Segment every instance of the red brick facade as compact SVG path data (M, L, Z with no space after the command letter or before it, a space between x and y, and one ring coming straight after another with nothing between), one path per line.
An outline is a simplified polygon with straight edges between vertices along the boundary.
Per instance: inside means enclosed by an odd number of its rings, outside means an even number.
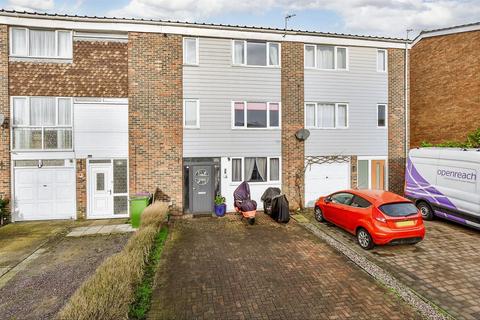
M182 36L147 33L130 33L128 49L129 105L129 134L130 176L130 193L134 194L138 192L154 192L157 186L163 194L167 195L177 208L182 209L182 191L183 187L182 176L183 142L183 88L182 75L183 71L182 44Z
M282 118L282 191L286 194L292 210L304 207L304 169L305 163L304 142L296 140L295 133L304 126L304 44L295 42L282 42L281 59L282 63L281 76Z
M468 133L480 127L480 31L474 31L426 38L419 41L411 50L411 57L410 72L411 76L410 99L410 110L411 146L415 147L420 145L422 141L434 143L440 143L446 141L465 141Z
M86 159L76 159L76 192L77 214L77 219L85 219L87 212L87 176L86 163Z
M390 191L403 195L404 183L404 177L406 161L405 140L405 102L404 98L405 94L404 90L405 86L405 50L399 49L389 49L388 52L388 186Z
M128 97L127 56L127 43L106 41L74 41L73 50L73 63L26 62L10 61L10 76L9 80L10 96L51 96L96 97Z
M8 64L8 27L5 25L0 25L0 114L4 115L6 118L5 124L0 129L0 197L7 196L9 199L11 194L10 167L10 131L9 127L10 121L10 113L8 89L8 79L9 75Z

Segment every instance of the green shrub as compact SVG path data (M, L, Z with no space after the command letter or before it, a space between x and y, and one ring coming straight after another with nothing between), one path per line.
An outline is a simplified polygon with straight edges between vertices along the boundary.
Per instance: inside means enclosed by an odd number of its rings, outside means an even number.
M480 148L480 128L479 128L474 131L468 134L467 137L466 141L462 142L456 141L445 141L440 143L434 144L426 141L422 141L420 146L423 147L438 147L461 148Z
M9 199L5 197L0 197L0 226L2 225L8 220L9 216L9 208L8 203L9 205Z
M130 239L122 251L108 258L97 269L94 274L81 285L59 313L56 319L72 319L79 320L100 319L105 320L128 319L130 305L136 300L137 288L142 282L147 264L158 234L168 212L166 206L158 205L154 207L148 206L142 216L142 223L139 229Z

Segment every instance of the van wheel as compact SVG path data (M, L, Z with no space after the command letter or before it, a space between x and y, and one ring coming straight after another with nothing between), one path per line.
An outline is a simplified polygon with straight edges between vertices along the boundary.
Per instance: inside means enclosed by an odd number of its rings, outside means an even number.
M325 220L323 216L323 213L320 207L315 207L314 212L315 219L319 222L324 222Z
M374 247L374 243L372 238L368 231L362 228L360 228L357 233L357 239L359 244L362 249L369 250L373 248Z
M417 207L419 210L424 220L433 220L434 216L433 211L429 204L423 201L417 203Z

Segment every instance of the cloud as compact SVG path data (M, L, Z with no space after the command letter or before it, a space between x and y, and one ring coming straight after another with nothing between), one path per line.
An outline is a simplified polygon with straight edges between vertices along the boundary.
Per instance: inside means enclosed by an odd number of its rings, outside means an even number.
M8 0L7 7L9 9L21 11L32 11L41 12L48 11L54 8L55 2L54 4L54 0Z
M284 12L289 11L294 11L298 13L297 19L301 19L301 12L308 10L327 10L335 12L342 20L342 32L361 33L391 36L404 36L406 28L412 28L417 31L461 24L478 21L480 14L480 0L261 0L246 0L240 1L220 0L131 0L126 6L109 12L108 14L119 17L136 17L156 19L191 21L208 21L209 18L226 14L236 13L241 14L264 13L270 10L279 9Z

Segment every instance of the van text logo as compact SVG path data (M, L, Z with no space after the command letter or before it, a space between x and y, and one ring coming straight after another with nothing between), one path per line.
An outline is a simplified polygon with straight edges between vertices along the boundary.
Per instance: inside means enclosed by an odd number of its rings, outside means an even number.
M452 178L455 179L471 181L475 181L477 180L477 176L475 172L467 172L459 170L439 169L437 171L437 175L444 177Z

